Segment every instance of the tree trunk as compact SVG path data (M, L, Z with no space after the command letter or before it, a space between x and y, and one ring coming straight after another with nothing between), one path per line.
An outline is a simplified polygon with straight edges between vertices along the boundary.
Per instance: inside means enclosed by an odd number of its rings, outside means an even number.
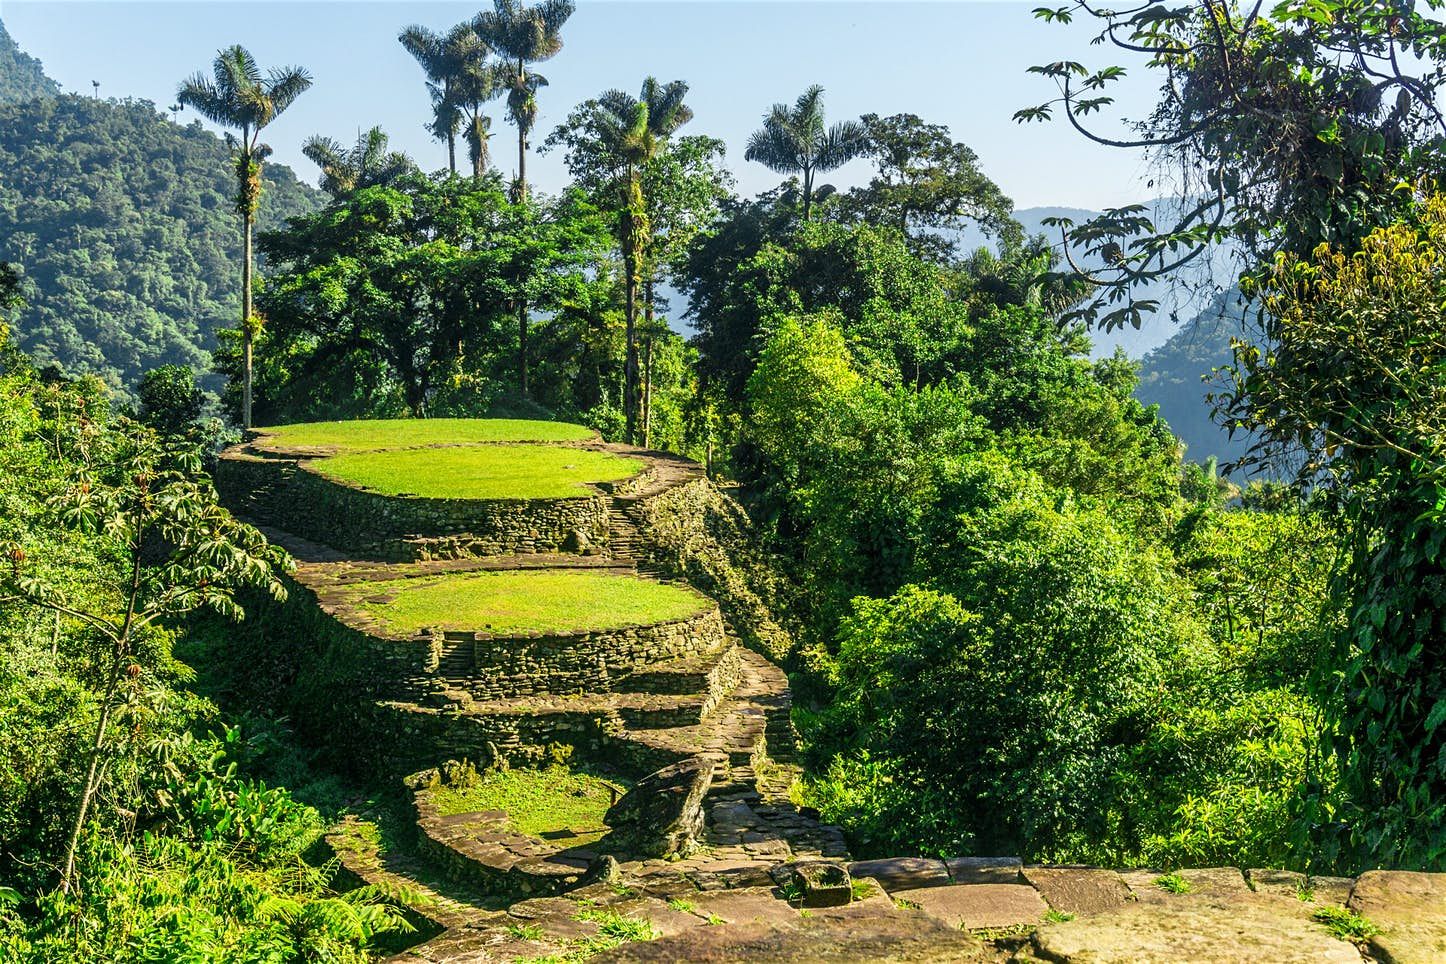
M520 393L523 398L529 398L528 369L528 315L527 304L525 300L519 300L517 310L519 333L518 370Z
M99 785L100 760L113 707L114 695L120 679L122 663L128 653L130 632L136 615L136 606L140 583L140 547L145 535L145 527L137 528L135 547L132 552L131 584L126 612L119 633L114 639L111 664L102 698L102 709L89 756L88 769L66 851L61 884L62 893L68 893L75 887L75 864L79 841L89 809Z
M652 366L654 310L654 282L650 276L645 284L644 307L644 350L642 396L642 430L643 444L645 448L651 446L652 378Z
M627 174L627 196L623 214L623 246L625 285L625 336L626 348L624 390L625 395L624 406L627 441L632 445L637 441L639 405L638 391L637 312L645 212L642 204L641 189L636 170L630 165Z
M528 193L526 174L526 131L519 123L518 158L518 200L525 203Z
M456 153L456 139L455 132L449 132L447 136L449 170L452 175L457 174Z
M252 319L253 309L252 295L253 277L253 250L252 231L253 215L248 207L242 210L243 231L242 327L243 345L242 423L244 430L251 430L252 424L253 339L254 335Z
M520 116L518 122L518 198L520 202L526 202L528 191L526 169L526 144L527 130ZM518 74L525 91L526 79L525 62L519 57L518 62Z
M811 167L804 167L803 188L804 193L803 202L803 218L806 222L811 220L812 182L813 171Z

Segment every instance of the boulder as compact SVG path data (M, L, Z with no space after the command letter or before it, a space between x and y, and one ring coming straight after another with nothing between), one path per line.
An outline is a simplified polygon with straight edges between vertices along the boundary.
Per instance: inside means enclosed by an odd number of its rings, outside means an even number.
M642 779L614 803L603 819L612 831L611 840L617 846L639 856L664 857L686 853L694 847L702 833L704 820L702 803L711 783L714 768L713 761L705 757L696 756L657 771Z

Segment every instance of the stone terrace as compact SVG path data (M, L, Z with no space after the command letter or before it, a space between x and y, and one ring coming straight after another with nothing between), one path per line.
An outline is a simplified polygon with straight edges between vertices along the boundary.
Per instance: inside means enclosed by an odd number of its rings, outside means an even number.
M745 961L1360 962L1446 961L1446 875L1372 872L1358 879L1310 878L1278 870L1219 868L1181 871L1162 884L1160 871L1027 866L1010 857L851 861L843 834L790 802L794 751L787 677L772 661L746 647L716 607L675 626L633 626L617 631L506 638L471 633L389 634L346 604L356 586L406 577L498 569L577 569L677 580L649 545L650 501L701 482L701 467L676 457L613 445L606 449L643 458L649 467L633 479L604 486L561 510L552 505L393 505L427 500L357 498L306 470L307 454L243 446L224 452L217 482L229 502L299 560L295 580L331 618L338 634L390 688L356 697L370 703L376 743L406 743L425 767L451 760L539 762L555 742L640 775L701 756L713 772L702 802L703 829L696 850L667 859L638 858L597 845L520 835L500 811L442 815L430 801L436 776L412 779L418 847L398 853L379 845L375 828L350 819L329 836L345 881L375 884L400 895L425 938L395 962L491 962L588 957L624 961ZM1330 909L1358 911L1379 929L1356 944L1337 936L1317 916ZM812 885L819 862L845 868L854 883L841 905ZM647 922L656 940L621 943L606 930L617 919Z

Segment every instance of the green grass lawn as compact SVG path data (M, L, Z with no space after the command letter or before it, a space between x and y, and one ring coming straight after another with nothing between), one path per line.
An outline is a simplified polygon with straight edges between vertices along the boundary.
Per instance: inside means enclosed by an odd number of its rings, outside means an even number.
M395 633L411 634L425 627L500 633L610 629L633 624L647 624L682 618L702 611L711 603L690 591L628 575L581 571L537 570L508 570L438 575L360 584L350 588L351 602ZM393 597L387 602L367 601L377 597Z
M401 449L345 454L319 460L314 467L326 477L390 495L407 495L429 498L515 499L580 497L589 494L586 483L624 480L642 470L644 461L604 452L561 446L533 445L478 445L441 448Z
M560 422L505 419L471 419L440 418L430 419L363 420L305 423L256 429L262 436L260 446L271 449L329 449L339 454L393 448L454 443L499 442L545 442L585 440L593 437L593 432L586 427Z
M442 815L492 810L505 811L514 830L532 836L543 836L562 848L595 842L606 833L602 818L613 801L615 788L619 796L627 787L617 780L608 780L555 763L544 769L515 769L489 773L476 782L462 788L444 787L433 792L433 799Z

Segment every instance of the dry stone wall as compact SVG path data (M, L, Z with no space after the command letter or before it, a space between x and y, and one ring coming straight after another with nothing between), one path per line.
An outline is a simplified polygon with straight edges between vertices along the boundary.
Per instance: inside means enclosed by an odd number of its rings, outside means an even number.
M608 499L600 494L562 499L505 500L439 499L383 495L330 480L319 473L309 460L256 456L239 447L223 453L213 476L222 499L252 519L335 549L392 561L491 555L600 551L608 541Z

